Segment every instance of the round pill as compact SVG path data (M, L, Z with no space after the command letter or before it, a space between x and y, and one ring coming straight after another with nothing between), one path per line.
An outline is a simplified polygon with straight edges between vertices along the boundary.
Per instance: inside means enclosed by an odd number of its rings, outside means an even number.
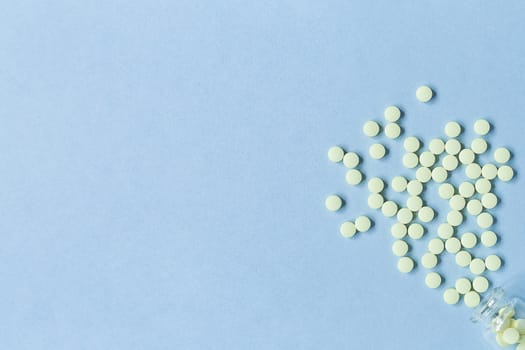
M421 239L424 234L424 228L421 224L417 223L413 223L408 226L408 233L409 237L415 240L417 240Z
M480 297L478 293L474 291L469 291L471 292L466 293L464 297L464 301L466 306L470 308L473 308L479 305L480 301Z
M422 207L423 205L423 201L421 197L417 196L412 196L408 198L406 203L408 208L413 211L415 212L419 211Z
M464 248L470 249L476 246L477 242L477 237L474 233L470 232L465 232L467 233L462 234L461 239L461 243Z
M507 163L510 159L511 155L509 150L507 148L501 147L499 148L497 148L494 152L494 159L499 163Z
M457 157L453 155L449 154L444 157L442 161L442 165L446 170L451 171L455 170L458 166L459 163Z
M472 260L471 254L469 252L462 250L457 253L455 257L456 264L461 267L465 267L469 266Z
M401 130L400 126L396 123L388 123L385 127L384 131L386 136L389 138L394 139L398 138L400 135L401 134Z
M404 256L406 257L401 257L398 262L398 270L403 273L408 273L412 271L414 267L414 262L411 258Z
M449 183L444 183L439 186L438 191L439 196L444 199L449 199L453 196L455 191L454 186Z
M483 208L482 203L477 199L472 199L468 201L467 205L467 209L468 213L474 216L476 216L480 214L482 212Z
M462 129L459 123L455 122L456 121L451 121L446 124L444 130L446 135L449 137L453 138L459 136L461 133Z
M482 136L488 134L488 131L489 133L491 127L490 124L487 120L483 119L478 119L474 124L474 129L475 133Z
M337 146L335 146L328 149L328 159L333 162L336 163L342 161L344 156L344 151L341 147Z
M435 162L435 155L429 151L423 151L419 157L419 161L421 165L427 167L431 167Z
M325 203L325 205L328 210L332 211L336 211L338 210L342 207L343 203L342 199L339 196L335 195L330 195L326 198Z
M437 273L435 272L431 272L427 274L425 278L425 283L428 287L433 289L437 288L441 285L442 279L440 275Z
M451 210L447 215L447 222L451 225L456 227L460 225L463 221L463 216L460 211L455 210Z
M431 172L430 168L426 167L421 167L416 170L416 179L422 183L426 183L431 180L432 173Z
M476 258L472 260L469 265L470 270L473 274L478 275L482 274L485 270L486 267L484 262L483 260L479 258Z
M465 198L460 195L455 195L451 197L449 201L449 204L452 209L460 211L461 210L465 207L466 203L466 202Z
M454 227L451 225L447 223L443 223L439 225L437 231L438 232L438 236L443 239L447 239L452 237L454 233Z
M461 247L461 243L459 239L455 237L450 237L452 238L448 238L445 243L445 247L446 251L452 254L455 254L460 251Z
M431 253L427 252L422 256L421 261L422 266L428 269L432 269L433 268L437 265L438 261L438 260L437 256Z
M500 258L496 255L488 255L485 259L485 265L488 270L492 271L496 271L500 269L502 263Z
M382 195L378 193L373 193L369 195L368 200L368 206L372 209L377 209L381 208L384 202L384 199Z
M394 254L395 255L399 257L404 256L406 255L409 249L409 247L407 243L405 241L401 240L398 240L394 242L392 246L392 251Z
M414 136L410 136L404 139L403 145L405 150L410 153L414 153L419 150L421 144L418 138Z
M351 185L355 185L359 184L362 180L362 174L359 170L355 169L351 169L347 171L346 176L345 178L347 183Z
M398 223L393 224L391 227L391 235L395 238L401 239L401 238L405 237L407 233L407 229L406 225L403 224L398 222Z
M471 143L471 147L472 151L476 154L481 154L485 153L488 147L487 143L484 139L480 138L475 138Z
M497 168L494 164L490 164L490 163L482 166L482 171L481 173L483 177L489 180L492 180L496 178L497 176Z
M402 192L406 190L407 183L408 183L407 179L401 176L397 176L393 178L391 182L393 190L397 192Z
M486 212L479 214L477 218L477 223L479 227L483 228L487 228L493 225L493 218L491 214Z
M397 204L395 202L391 201L388 201L384 202L381 208L381 210L384 216L388 217L392 217L397 214L398 208Z
M435 215L434 211L431 207L425 206L423 206L418 212L418 217L422 222L427 223L433 220Z
M484 231L481 235L481 243L486 247L492 247L497 244L498 238L496 234L492 231Z
M467 165L467 167L465 169L465 173L469 179L477 179L481 174L481 167L480 165L476 163L474 163Z
M360 159L358 155L356 153L352 152L348 152L344 155L343 160L343 164L348 168L354 168L360 163Z
M407 187L407 191L410 195L415 196L416 196L422 193L423 189L423 187L422 183L417 180L412 180L408 182Z
M347 221L340 225L340 232L343 237L348 238L352 237L357 233L356 228L354 223L350 221Z
M370 219L366 216L360 216L355 219L355 225L358 232L364 232L368 231L371 227L372 223Z
M407 168L411 169L416 167L418 165L419 159L416 153L405 153L405 154L402 159L403 165Z
M430 87L426 86L420 86L416 91L416 97L420 102L424 102L425 103L431 100L432 96L433 96L433 92Z
M471 291L471 282L469 279L465 278L460 278L456 280L455 285L456 290L461 294L465 294Z
M478 193L483 194L490 192L492 186L490 181L484 178L481 178L477 180L475 184L475 188Z
M363 132L366 136L370 137L374 137L378 135L380 131L380 127L378 123L374 121L370 120L365 123L363 127Z
M400 109L396 106L388 106L384 111L384 117L387 121L392 122L398 121L401 116L401 112Z
M432 179L436 182L441 183L445 181L447 179L448 175L447 171L443 167L437 166L439 167L435 167L432 171Z
M428 244L428 248L429 252L433 253L433 254L437 255L441 254L444 250L444 243L441 239L435 238L433 239L431 239Z
M513 321L512 322L512 327L517 329L520 333L521 334L525 334L525 319L517 319Z
M464 182L459 185L458 191L461 196L465 198L468 198L474 195L475 191L475 187L472 183L468 182Z
M520 334L517 329L513 328L508 328L503 331L503 335L502 336L505 343L510 344L510 345L518 343L518 342L520 339Z
M406 208L401 208L397 213L397 217L398 221L404 224L407 224L412 221L413 217L413 213L410 209Z
M453 305L453 304L457 304L460 298L460 295L455 288L450 288L444 291L443 298L446 304Z
M381 179L377 177L372 177L368 182L368 188L371 193L378 193L382 192L385 186L384 181Z
M514 172L512 168L510 166L504 165L498 169L497 175L500 180L506 182L510 181L513 177L514 176Z
M462 146L460 142L456 139L449 139L445 144L445 149L448 154L455 155L459 154L462 148Z
M438 155L442 154L444 152L445 148L445 144L443 140L439 139L432 139L429 144L429 149L433 154Z
M507 343L506 343L503 338L503 331L496 333L496 342L499 346L503 347L507 347L511 345ZM516 348L516 350L521 350L517 348Z
M489 284L489 283L488 279L482 276L476 276L473 280L472 285L474 290L479 293L483 293L488 290Z
M372 158L377 160L382 158L385 156L386 152L386 148L381 144L375 143L377 144L372 144L369 149L369 153Z
M475 153L470 149L466 148L462 150L461 150L458 156L460 162L465 165L473 163L473 162L475 159Z

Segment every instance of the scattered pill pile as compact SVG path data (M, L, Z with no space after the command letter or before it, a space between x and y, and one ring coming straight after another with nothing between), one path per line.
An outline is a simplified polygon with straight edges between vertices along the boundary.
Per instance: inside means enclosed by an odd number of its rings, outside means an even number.
M434 194L425 192L427 185L433 182L439 185L434 197L448 201L449 211L442 216L434 236L428 241L427 252L418 260L425 269L432 270L439 266L441 254L451 254L459 267L465 269L471 276L458 278L452 286L446 287L443 293L443 301L448 304L457 304L461 299L467 307L474 308L480 304L482 294L489 289L490 283L485 274L499 270L503 262L498 255L476 256L472 249L479 245L490 248L498 243L498 235L491 229L495 220L491 210L498 205L499 200L494 191L495 182L510 182L514 176L513 168L508 164L512 156L510 151L504 147L496 148L492 153L492 161L483 163L479 157L488 152L489 146L485 138L491 132L491 125L486 119L478 119L473 126L476 137L466 146L458 139L464 131L462 125L456 121L450 121L445 124L443 137L429 140L422 140L415 136L405 136L401 143L405 152L401 160L402 164L413 171L413 177L395 176L388 180L380 177L371 177L367 184L369 192L367 203L369 208L377 210L385 217L396 220L391 227L391 234L394 239L391 252L398 258L397 269L403 273L410 273L416 265L413 257L408 255L411 251L410 242L419 240L429 231L425 225L436 219L437 213L424 199ZM364 178L360 165L367 153L346 152L342 147L334 146L329 149L328 157L331 162L342 163L347 169L345 180L351 186L359 186ZM398 123L404 113L396 106L388 106L384 111L385 127L378 122L371 120L364 123L363 132L368 138L376 138L383 132L388 139L400 139L402 130ZM508 319L508 326L497 333L497 342L501 345L519 344L517 350L525 350L525 320L513 318L513 313ZM353 221L344 221L340 227L340 234L346 238L354 237L358 232L367 232L371 227L371 220L366 216L359 216ZM381 160L387 153L387 148L381 143L374 140L367 152L373 160ZM438 289L445 280L437 271L428 271L424 282L429 288ZM335 194L326 198L326 209L337 212L344 204L343 199ZM428 103L433 97L433 90L427 86L417 88L416 97L422 103ZM461 227L470 215L475 220L480 232L462 232ZM406 202L400 203L388 198L385 190L389 186L395 192L406 194ZM463 171L466 181L452 181L451 174Z

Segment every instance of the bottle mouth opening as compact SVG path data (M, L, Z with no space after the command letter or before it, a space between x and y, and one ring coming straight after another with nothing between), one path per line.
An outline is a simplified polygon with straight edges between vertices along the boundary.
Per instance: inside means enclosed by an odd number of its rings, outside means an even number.
M501 306L503 300L504 294L504 290L498 287L494 289L491 293L486 296L480 304L475 310L471 317L471 321L475 323L484 320L492 319L498 312Z

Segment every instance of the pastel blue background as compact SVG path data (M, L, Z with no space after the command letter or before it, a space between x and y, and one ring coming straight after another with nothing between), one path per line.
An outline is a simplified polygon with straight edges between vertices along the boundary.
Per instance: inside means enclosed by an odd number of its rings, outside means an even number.
M365 154L370 141L361 134L362 123L369 118L381 120L385 105L396 103L407 112L401 123L407 133L426 138L439 136L446 120L462 120L471 138L471 122L483 115L496 125L490 144L512 147L516 171L523 174L525 69L524 24L525 3L521 1L233 1L6 1L0 14L0 268L0 349L486 349L477 326L468 322L470 311L462 306L451 307L443 304L440 291L425 288L423 268L409 275L398 274L391 251L390 221L366 208L366 186L351 188L344 182L344 168L327 162L326 150L336 143ZM503 204L495 211L502 240L497 250L505 259L505 269L489 276L496 285L525 266L523 251L525 243L522 179L496 187ZM387 162L364 161L362 170L369 176L380 175L389 178L401 172L401 142L385 141L391 151ZM345 241L337 232L340 223L359 214L370 214L376 221L373 231ZM345 209L335 214L324 210L324 197L338 192L348 200ZM437 98L427 106L414 100L415 88L424 83L435 87ZM447 276L447 287L461 274L446 255L439 270ZM417 257L424 251L425 241L413 245Z

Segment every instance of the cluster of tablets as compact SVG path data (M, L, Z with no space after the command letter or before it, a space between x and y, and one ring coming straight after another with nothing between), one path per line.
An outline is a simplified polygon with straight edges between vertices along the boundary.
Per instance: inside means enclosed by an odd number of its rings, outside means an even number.
M525 350L525 319L515 319L515 309L511 306L507 306L500 309L497 316L492 319L492 328L496 335L496 343L501 346L505 347L516 344L516 350Z

